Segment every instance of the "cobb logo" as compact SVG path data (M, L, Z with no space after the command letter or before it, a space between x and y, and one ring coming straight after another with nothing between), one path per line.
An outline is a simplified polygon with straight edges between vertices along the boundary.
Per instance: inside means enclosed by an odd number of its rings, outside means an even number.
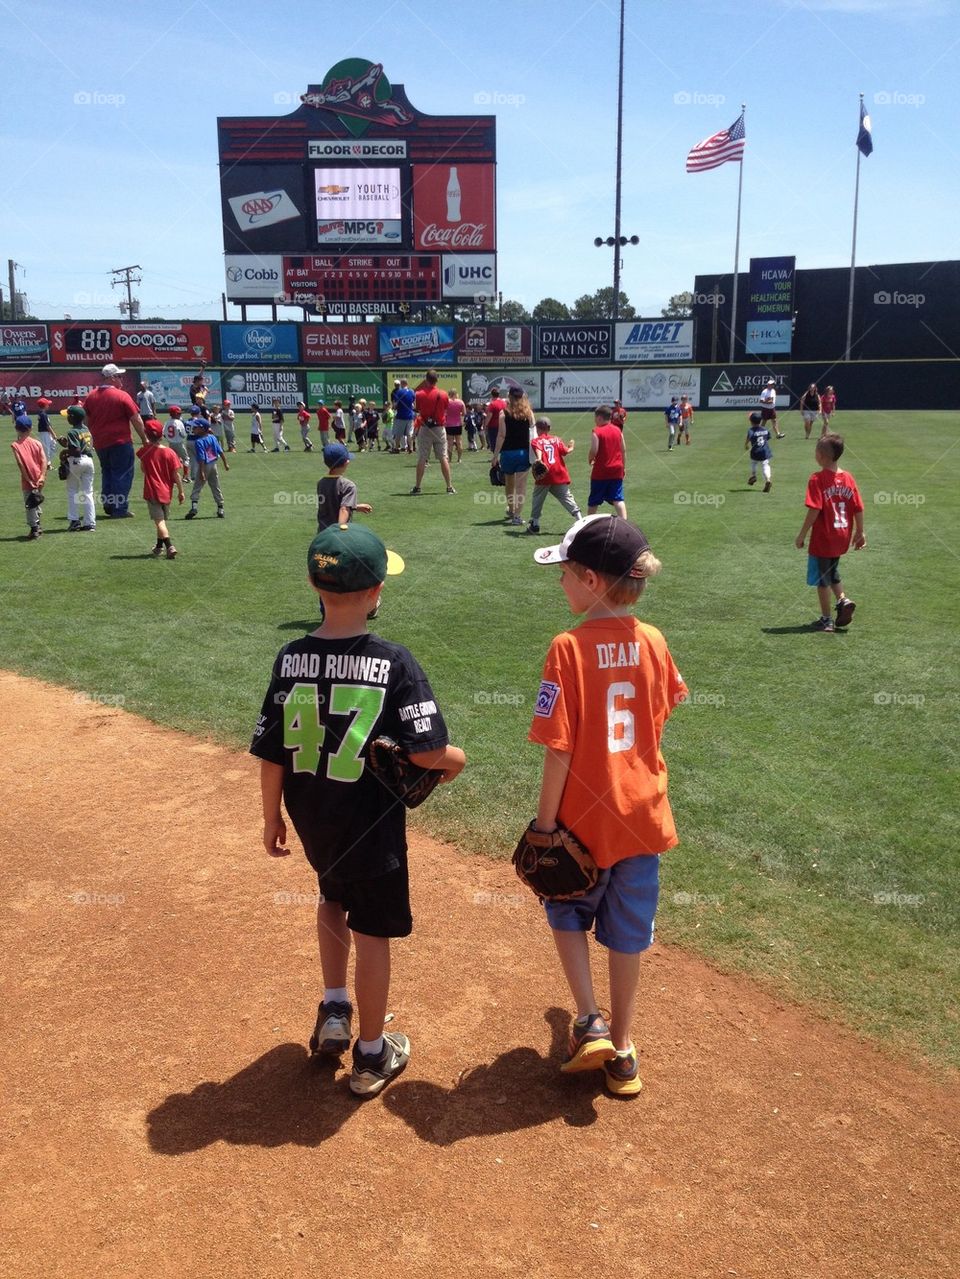
M276 340L274 335L269 329L261 327L249 327L245 333L243 339L244 345L247 349L261 353L265 352L273 348Z
M255 281L269 281L274 282L279 281L279 273L276 269L268 267L252 268L254 267L241 268L235 265L227 268L226 277L232 283L237 283L242 280Z

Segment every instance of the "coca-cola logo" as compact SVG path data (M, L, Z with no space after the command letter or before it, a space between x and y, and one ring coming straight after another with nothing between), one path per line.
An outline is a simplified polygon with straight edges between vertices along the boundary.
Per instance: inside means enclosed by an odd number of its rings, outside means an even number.
M266 198L255 198L245 201L241 207L243 213L251 217L270 213L279 202L281 196Z
M483 248L487 228L487 224L463 222L455 226L441 227L435 223L431 223L424 227L420 234L420 246L425 247Z

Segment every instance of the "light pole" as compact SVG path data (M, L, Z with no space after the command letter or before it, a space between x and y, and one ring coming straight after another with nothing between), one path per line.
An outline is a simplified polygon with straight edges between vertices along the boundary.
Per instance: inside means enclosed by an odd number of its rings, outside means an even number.
M606 245L614 248L613 293L612 317L615 322L619 316L620 275L621 265L620 248L628 244L639 245L639 237L635 235L628 237L621 235L622 169L624 57L625 7L625 0L620 1L618 79L615 202L614 235L604 238L596 236L594 243L597 248Z

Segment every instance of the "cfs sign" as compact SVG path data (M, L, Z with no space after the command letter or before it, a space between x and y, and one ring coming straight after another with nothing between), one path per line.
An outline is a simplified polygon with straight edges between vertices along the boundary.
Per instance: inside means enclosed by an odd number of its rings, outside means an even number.
M443 298L468 298L476 300L489 300L495 295L496 287L495 254L472 254L468 255L442 255Z

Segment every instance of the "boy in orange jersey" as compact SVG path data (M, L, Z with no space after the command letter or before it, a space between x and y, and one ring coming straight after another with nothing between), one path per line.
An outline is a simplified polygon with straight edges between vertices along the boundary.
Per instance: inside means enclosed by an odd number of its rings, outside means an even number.
M560 1067L566 1073L603 1068L607 1090L616 1096L635 1096L641 1087L636 1050L631 1037L641 952L652 944L659 887L659 854L678 843L667 793L667 770L659 747L663 726L674 708L688 692L659 631L635 619L630 610L660 567L642 531L619 517L592 515L572 526L562 543L535 552L536 563L562 563L561 584L573 614L585 614L582 624L555 637L547 656L529 737L547 749L535 827L550 832L562 824L579 838L602 870L596 887L583 898L544 904L560 959L577 1008L566 1059ZM609 1026L599 1011L592 980L587 933L592 927L608 954L611 1014Z
M684 436L686 445L691 443L690 432L694 418L694 408L687 395L682 395L680 401L681 417L681 421L677 439L678 445L680 442L680 434Z

